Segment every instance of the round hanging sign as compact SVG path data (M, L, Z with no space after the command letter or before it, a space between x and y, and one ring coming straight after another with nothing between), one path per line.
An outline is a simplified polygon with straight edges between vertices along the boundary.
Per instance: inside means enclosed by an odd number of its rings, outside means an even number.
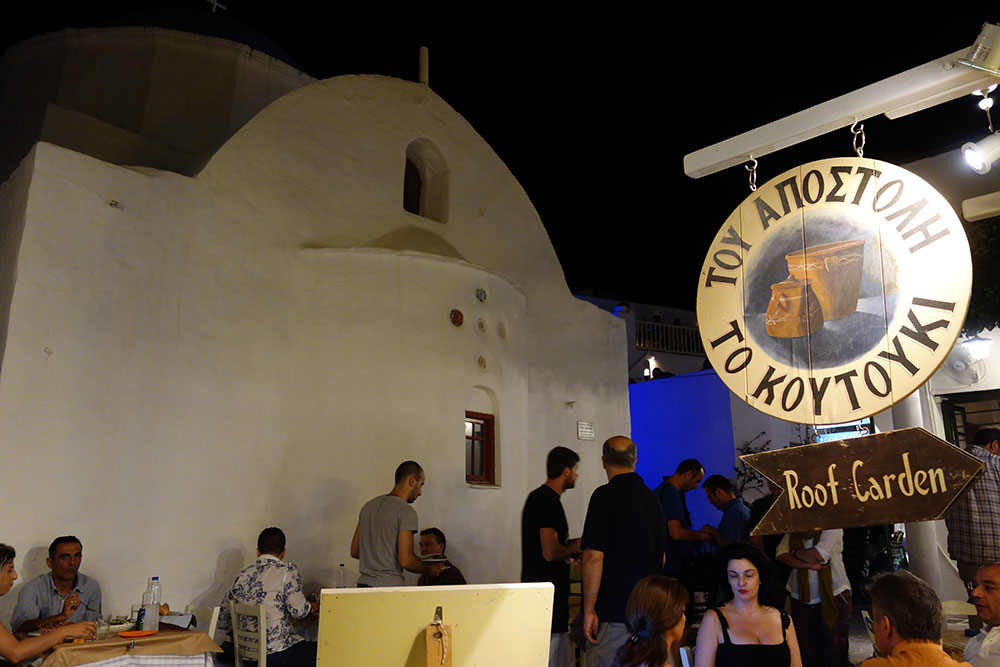
M701 335L709 361L730 389L752 406L779 419L800 423L831 424L870 416L899 402L926 381L946 357L959 334L968 309L972 277L969 245L960 221L944 197L918 176L889 163L859 158L842 158L813 162L785 172L751 194L728 218L709 249L699 280L697 310Z

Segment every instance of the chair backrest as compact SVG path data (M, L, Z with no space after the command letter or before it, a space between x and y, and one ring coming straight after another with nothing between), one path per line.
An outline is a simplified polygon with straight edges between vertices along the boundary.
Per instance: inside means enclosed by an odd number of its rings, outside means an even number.
M878 657L882 657L882 653L878 649L875 639L874 632L873 633L874 623L873 618L869 612L865 610L861 610L861 615L870 640L873 648L873 656Z
M942 613L946 616L976 616L977 612L976 607L969 602L958 600L942 600Z
M214 639L215 632L220 611L220 606L197 606L189 604L185 608L185 613L193 614L196 620L196 625L198 630L204 632L210 637Z
M244 660L256 660L259 667L265 667L267 654L265 609L263 604L254 605L230 601L232 630L235 660L236 667L244 667ZM245 619L246 625L252 629L242 629L241 624L241 619Z

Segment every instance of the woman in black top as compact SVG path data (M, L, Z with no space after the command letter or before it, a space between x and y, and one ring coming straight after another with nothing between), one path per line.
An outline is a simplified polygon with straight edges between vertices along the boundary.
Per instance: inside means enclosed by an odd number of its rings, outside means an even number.
M695 667L754 667L803 667L793 624L786 614L772 607L761 605L758 598L762 581L767 581L770 565L766 556L754 546L739 542L723 549L719 556L721 587L732 598L721 607L709 611L703 618L697 637Z

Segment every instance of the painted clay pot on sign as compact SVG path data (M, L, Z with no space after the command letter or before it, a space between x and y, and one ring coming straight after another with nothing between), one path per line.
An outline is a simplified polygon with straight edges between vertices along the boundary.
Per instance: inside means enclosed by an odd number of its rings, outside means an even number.
M822 308L824 320L828 321L842 318L856 312L861 285L865 240L851 240L808 247L803 250L787 254L786 259L791 277L808 281Z
M812 290L809 281L790 277L784 281L771 285L772 295L765 316L766 330L769 336L776 338L794 338L815 333L823 327L824 319L819 300Z

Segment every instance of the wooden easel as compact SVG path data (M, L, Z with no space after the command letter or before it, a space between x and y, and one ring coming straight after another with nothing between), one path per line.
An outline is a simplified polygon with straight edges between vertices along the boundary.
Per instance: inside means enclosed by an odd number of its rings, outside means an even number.
M443 615L442 606L437 606L432 624L428 625L425 630L426 652L426 667L452 667L452 661L454 638L452 627L443 624Z

